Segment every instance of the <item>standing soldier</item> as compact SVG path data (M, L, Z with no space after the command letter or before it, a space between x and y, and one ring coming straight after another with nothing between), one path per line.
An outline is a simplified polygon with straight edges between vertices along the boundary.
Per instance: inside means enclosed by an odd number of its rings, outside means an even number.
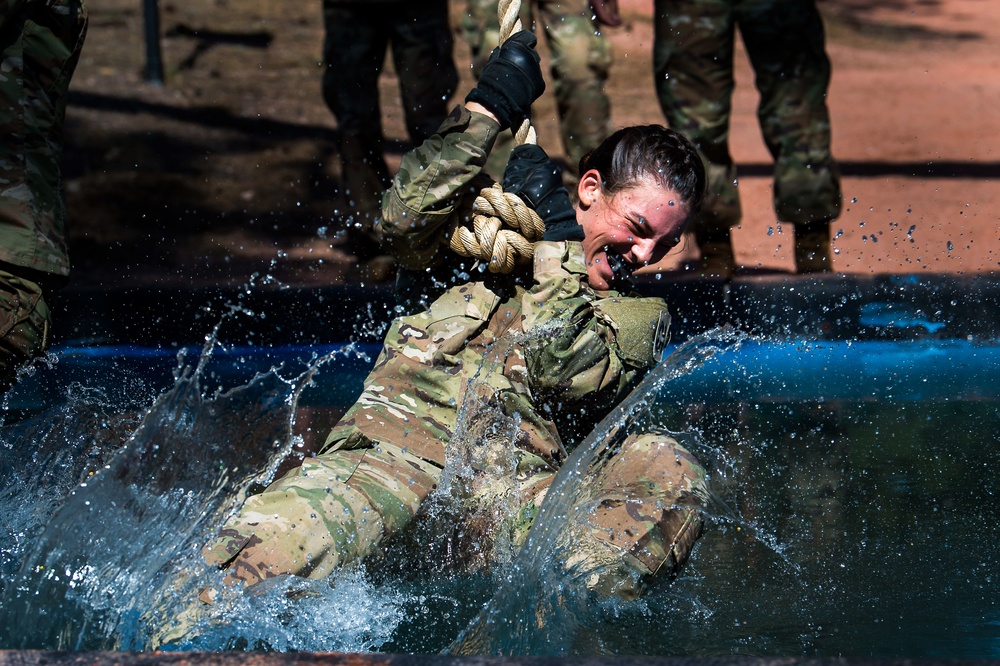
M703 256L702 269L709 274L729 276L736 269L729 231L741 218L736 168L729 151L728 140L733 80L734 32L739 29L755 74L760 97L758 116L765 141L775 161L774 204L779 221L795 224L795 262L799 273L832 271L829 224L840 214L841 192L838 170L830 152L830 123L826 100L831 68L824 46L824 29L814 0L655 0L654 72L659 101L670 126L688 136L699 149L709 173L709 188L702 214L692 225Z
M324 0L323 6L325 27L323 92L324 100L337 119L344 199L348 208L348 242L353 253L362 261L371 259L379 253L372 229L380 210L382 194L389 184L390 176L385 161L378 86L378 79L390 44L399 81L406 127L411 141L418 145L434 133L447 114L449 99L457 87L457 73L452 56L453 40L449 24L447 0Z
M62 135L69 83L80 56L88 18L83 0L0 0L0 161L0 390L7 390L16 379L17 366L48 348L51 323L50 305L54 292L66 282L70 269L67 245L66 209L61 171Z
M595 0L593 8L588 0L533 0L537 10L536 21L545 34L551 52L551 71L560 123L560 132L570 171L575 174L581 158L610 134L610 101L604 90L612 60L611 46L601 31L601 24L612 26L620 25L615 2L611 0ZM474 72L477 78L499 39L498 0L468 0L464 31L472 52ZM501 173L511 145L494 148L488 170L492 173ZM526 27L531 26L532 18L532 0L523 0L521 7L521 22Z

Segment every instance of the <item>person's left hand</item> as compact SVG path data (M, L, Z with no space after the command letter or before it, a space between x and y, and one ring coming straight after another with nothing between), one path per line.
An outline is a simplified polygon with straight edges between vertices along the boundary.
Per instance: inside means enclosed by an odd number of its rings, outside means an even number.
M545 224L544 241L583 240L583 229L577 224L575 210L570 201L559 170L542 148L534 144L524 144L517 147L512 151L502 179L503 191L516 194L538 213Z

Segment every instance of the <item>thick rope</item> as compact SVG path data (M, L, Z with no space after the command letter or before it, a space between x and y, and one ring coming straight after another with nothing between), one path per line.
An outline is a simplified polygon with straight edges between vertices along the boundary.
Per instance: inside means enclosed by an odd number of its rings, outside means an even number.
M457 226L450 238L449 247L458 254L489 262L489 271L496 273L510 273L518 263L530 262L534 252L534 242L540 240L544 231L544 224L535 211L525 205L517 195L503 192L499 183L489 188L484 188L474 203L473 229ZM503 43L512 35L522 29L519 14L522 0L500 0L498 10L500 24L499 43ZM516 145L537 143L536 132L526 118L514 134ZM512 228L503 229L503 223Z

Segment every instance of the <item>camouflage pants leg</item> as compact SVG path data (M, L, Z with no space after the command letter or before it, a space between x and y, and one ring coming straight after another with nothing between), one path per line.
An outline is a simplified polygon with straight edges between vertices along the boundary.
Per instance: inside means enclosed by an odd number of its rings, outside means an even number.
M0 392L5 391L16 381L18 368L48 347L51 315L41 287L32 281L19 278L5 271L0 270Z
M226 582L249 585L283 574L291 574L314 579L323 578L340 566L360 559L373 550L383 538L396 533L406 525L440 479L441 469L395 446L379 444L371 448L332 451L304 460L303 464L272 484L263 492L248 499L239 513L224 526L216 540L202 549L206 561L227 571Z
M610 44L592 17L589 0L537 0L538 21L544 29L552 60L551 66L562 140L570 170L576 174L580 160L586 153L595 148L610 134L610 101L604 89L612 61Z
M826 100L831 68L826 52L823 25L814 0L743 0L736 4L735 17L756 76L755 81L760 94L758 117L765 141L775 161L774 206L779 220L805 226L825 225L840 214L841 190L838 170L831 154L830 120Z
M420 3L402 3L392 37L392 51L395 69L398 75L402 102L409 137L414 144L419 144L437 132L448 112L448 104L458 85L458 75L453 57L453 38L449 23L447 0L428 0Z
M710 243L729 244L729 229L741 219L741 209L736 180L736 169L728 147L732 94L734 87L733 68L735 24L732 8L733 0L655 0L654 75L658 99L669 126L687 136L697 147L706 165L707 187L703 211L692 226L700 246Z
M564 567L571 577L602 596L637 597L654 577L674 577L687 561L705 526L701 511L707 497L705 471L691 454L671 437L657 434L629 435L615 455L591 468L594 478L589 504L591 508L584 522L570 527L567 536L569 555ZM547 472L548 479L529 479L534 499L522 512L520 542L527 538L525 515L534 520L545 494L537 489L550 484L555 472Z
M337 120L343 197L347 211L348 231L367 234L380 210L381 194L389 186L389 172L383 156L384 151L378 83L389 42L389 31L371 23L370 9L360 4L342 4L325 0L323 8L325 26L323 92L324 100Z
M350 228L368 235L381 209L381 196L390 183L389 171L384 159L384 143L378 85L379 76L390 44L399 79L406 123L412 141L421 142L435 132L447 113L447 104L457 85L457 74L452 57L452 40L445 1L376 3L339 3L328 0L324 2L325 27L323 93L324 99L337 120L344 195L349 210Z

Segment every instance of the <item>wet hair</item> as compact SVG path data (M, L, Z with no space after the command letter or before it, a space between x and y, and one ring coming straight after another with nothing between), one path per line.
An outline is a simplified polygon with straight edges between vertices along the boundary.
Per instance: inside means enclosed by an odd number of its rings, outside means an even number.
M622 190L638 185L643 178L650 177L663 186L673 188L684 203L688 204L690 212L689 219L700 209L706 186L706 178L704 165L694 146L686 137L675 131L659 125L645 125L625 128L617 131L581 159L579 166L579 174L594 168L601 175L604 193L612 197Z

